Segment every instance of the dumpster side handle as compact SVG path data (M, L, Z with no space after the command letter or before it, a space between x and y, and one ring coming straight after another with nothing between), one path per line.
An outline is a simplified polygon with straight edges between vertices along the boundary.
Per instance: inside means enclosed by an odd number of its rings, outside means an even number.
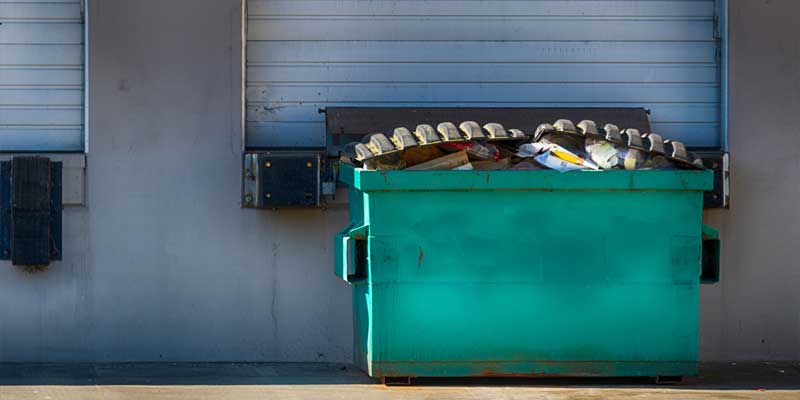
M354 283L366 279L366 270L368 247L367 248L368 241L369 229L368 225L364 225L353 228L350 226L336 236L336 252L335 269L336 275L347 282Z
M720 281L721 257L721 241L719 237L719 231L712 227L703 224L702 235L702 270L700 279L702 284L715 284Z

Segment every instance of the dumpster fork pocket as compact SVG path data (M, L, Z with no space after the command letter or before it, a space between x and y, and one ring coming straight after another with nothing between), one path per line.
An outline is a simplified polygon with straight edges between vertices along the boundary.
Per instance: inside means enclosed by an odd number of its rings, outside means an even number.
M702 241L703 239L701 284L714 284L719 283L721 272L721 255L722 245L718 230L707 225L703 225Z
M348 282L353 283L365 280L367 273L368 241L369 227L367 224L356 227L349 226L336 236L336 244L335 249L336 253L335 268L336 275Z

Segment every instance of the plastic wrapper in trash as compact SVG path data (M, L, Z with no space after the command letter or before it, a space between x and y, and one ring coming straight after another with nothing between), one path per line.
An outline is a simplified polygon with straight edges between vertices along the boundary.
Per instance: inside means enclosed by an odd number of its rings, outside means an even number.
M541 154L547 150L552 144L550 143L536 142L534 143L525 143L518 147L516 155L521 158L532 158L537 156Z
M598 165L602 169L612 169L617 167L620 165L620 161L617 148L611 143L605 140L592 138L586 138L586 151L592 161Z
M568 133L557 132L555 133L544 133L539 140L539 142L552 143L576 152L582 152L584 145L584 138Z
M666 156L662 155L654 154L647 158L647 159L640 168L641 169L666 170L672 169L676 169L677 167L675 163L669 160Z
M494 146L498 149L499 153L499 159L501 160L505 158L511 158L515 156L516 152L516 146L498 145Z
M533 158L540 164L548 168L564 172L566 171L590 169L591 170L600 170L599 166L593 162L584 158L557 144L551 143L545 139L539 142L523 144L518 149L517 156L521 158Z
M620 166L626 170L635 170L640 169L646 160L647 156L644 152L638 149L630 148L620 148L618 152L617 156L620 161Z
M483 145L475 143L472 148L468 149L468 153L470 157L481 160L488 160L499 161L501 158L501 154L497 147L491 144Z

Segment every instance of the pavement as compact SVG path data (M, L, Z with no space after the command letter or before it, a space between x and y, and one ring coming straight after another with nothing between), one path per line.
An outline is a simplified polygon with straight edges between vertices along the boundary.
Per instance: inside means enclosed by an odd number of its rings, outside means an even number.
M0 400L44 400L147 399L193 400L206 399L226 400L279 399L291 400L340 399L352 400L459 399L611 400L620 399L714 399L737 400L753 399L800 400L800 363L752 363L702 364L700 376L672 386L660 386L647 379L422 379L407 387L387 387L372 380L351 366L336 364L224 364L158 364L41 365L17 364L0 364Z

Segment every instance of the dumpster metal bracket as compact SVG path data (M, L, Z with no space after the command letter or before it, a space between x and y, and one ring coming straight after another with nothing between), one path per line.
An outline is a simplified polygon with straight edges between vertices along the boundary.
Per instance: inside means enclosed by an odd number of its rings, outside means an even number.
M714 186L713 190L706 192L704 199L704 208L709 209L728 209L730 206L730 167L729 154L722 151L700 150L695 150L694 153L698 155L703 161L706 168L714 171Z

